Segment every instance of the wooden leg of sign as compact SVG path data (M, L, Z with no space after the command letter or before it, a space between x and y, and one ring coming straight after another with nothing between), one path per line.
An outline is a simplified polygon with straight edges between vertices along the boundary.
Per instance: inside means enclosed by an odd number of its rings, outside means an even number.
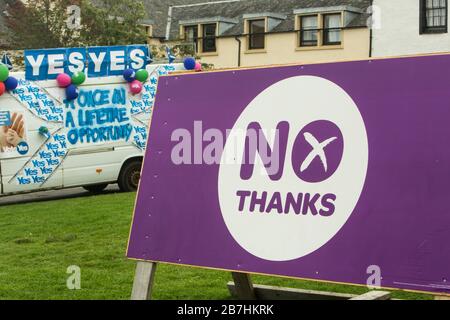
M349 294L330 292L307 290L302 289L286 288L262 285L251 285L251 281L250 283L253 294L258 300L334 300L390 300L391 296L389 292L376 291L372 291L362 295ZM238 289L241 290L242 286L238 286L233 273L234 282L228 282L228 288L232 296L239 299L247 299L244 294L238 293ZM245 283L246 277L245 279L246 274L241 275L237 273L237 276L244 277L244 281L240 281ZM248 287L248 281L247 283L247 289Z
M254 293L258 300L326 300L347 300L355 297L357 295L351 294L334 293L328 292L316 291L299 289L278 287L273 286L261 285L253 285ZM234 282L228 282L228 288L230 292L233 297L239 298L237 295L236 286Z
M152 291L157 264L156 263L139 261L137 263L135 275L132 292L131 300L151 300Z
M357 296L349 300L391 300L391 294L390 292L378 291L371 291L362 295Z
M245 273L232 272L232 277L235 285L236 295L239 299L244 300L256 300L256 297L252 282L249 274Z

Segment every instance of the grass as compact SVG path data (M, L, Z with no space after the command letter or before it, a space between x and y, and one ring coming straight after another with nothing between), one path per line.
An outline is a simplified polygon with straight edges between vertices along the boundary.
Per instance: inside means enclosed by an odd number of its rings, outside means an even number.
M6 206L0 207L0 299L129 299L134 275L135 262L126 259L125 254L134 201L135 194L110 194L100 196ZM231 299L225 284L232 278L229 273L194 268L160 265L157 272L154 299ZM272 277L254 276L254 283L298 288L360 294L368 290L361 287L337 285ZM66 273L68 267L73 265L81 267L81 290L67 290L66 281L70 275ZM431 299L431 296L404 292L395 292L393 297L404 299Z

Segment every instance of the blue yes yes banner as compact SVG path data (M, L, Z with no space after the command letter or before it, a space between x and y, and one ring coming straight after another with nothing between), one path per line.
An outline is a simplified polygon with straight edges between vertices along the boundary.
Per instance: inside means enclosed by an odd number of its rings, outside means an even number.
M149 50L147 45L132 45L130 46L96 47L80 48L72 48L29 50L25 50L25 64L26 70L25 75L27 80L38 81L56 79L57 75L61 73L65 73L72 74L76 72L83 72L87 73L88 77L101 77L122 75L123 71L128 68L136 70L145 68L148 64Z

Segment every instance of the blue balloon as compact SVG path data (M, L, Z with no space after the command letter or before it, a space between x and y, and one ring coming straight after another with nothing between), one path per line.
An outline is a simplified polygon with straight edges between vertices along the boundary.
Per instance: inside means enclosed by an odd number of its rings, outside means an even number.
M194 70L196 65L196 60L193 58L191 57L187 57L189 58L185 58L184 62L184 66L186 70Z
M16 89L18 85L18 80L16 78L12 77L8 77L4 82L4 84L6 88L7 91L12 91Z
M69 85L66 89L66 98L69 102L70 101L74 100L78 98L78 91L76 86L72 84L73 85Z
M128 82L133 82L135 80L136 72L132 69L126 69L125 71L124 69L123 75L124 79Z

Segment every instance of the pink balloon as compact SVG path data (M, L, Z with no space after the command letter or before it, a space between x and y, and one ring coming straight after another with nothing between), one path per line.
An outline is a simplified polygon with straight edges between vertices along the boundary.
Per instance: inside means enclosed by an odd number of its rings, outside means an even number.
M130 83L130 91L134 94L138 94L142 92L143 88L143 84L138 80L134 80L134 81Z
M70 84L71 86L72 82L71 77L67 74L63 73L58 75L56 80L58 84L58 86L62 88L67 88Z
M202 71L202 66L200 62L196 62L195 69L195 71Z

